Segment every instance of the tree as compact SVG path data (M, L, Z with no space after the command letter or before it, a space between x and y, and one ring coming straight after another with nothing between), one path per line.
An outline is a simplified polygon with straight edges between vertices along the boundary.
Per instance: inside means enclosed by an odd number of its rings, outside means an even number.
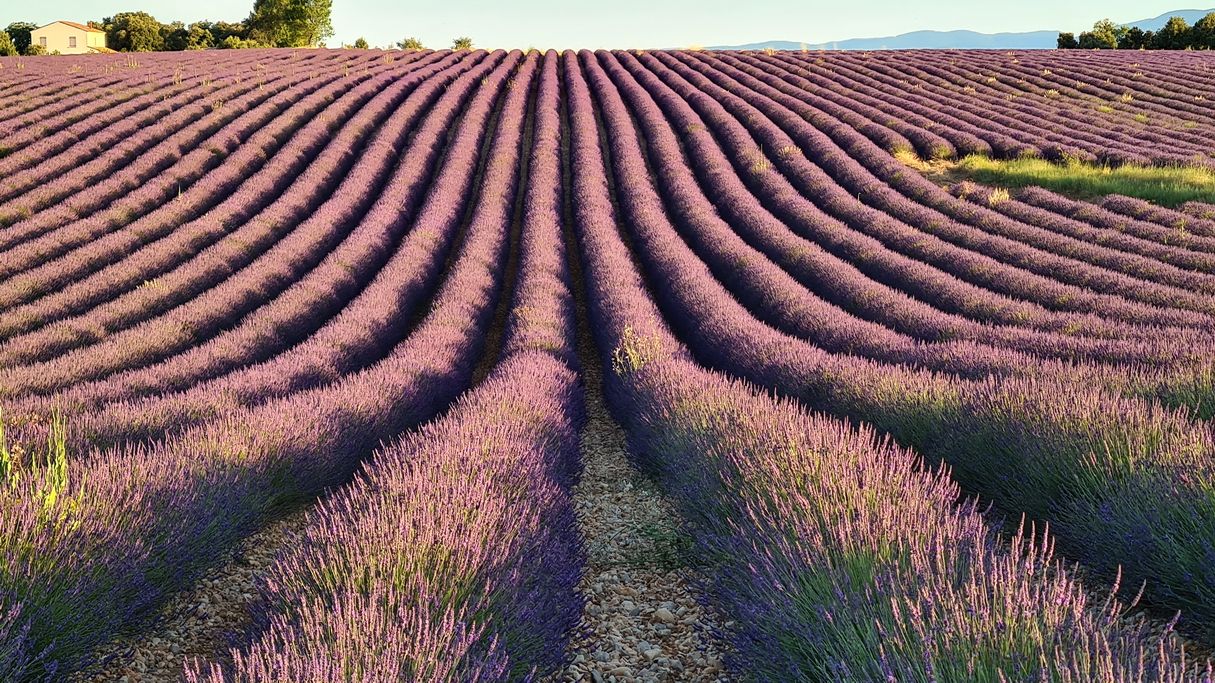
M1211 12L1204 17L1197 21L1191 31L1191 45L1196 49L1200 49L1215 50L1215 12Z
M32 41L31 32L39 27L34 23L17 21L11 23L6 27L5 32L10 37L19 53L25 54L29 48Z
M108 46L112 49L125 52L139 52L162 51L166 45L161 30L161 24L151 14L136 11L119 13L102 21L106 33Z
M1074 34L1069 32L1062 32L1058 35L1057 42L1057 49L1075 49L1080 47Z
M397 47L404 50L422 50L426 48L419 39L412 37L408 37L403 40L396 43Z
M1145 49L1150 47L1154 38L1153 32L1146 32L1134 25L1122 33L1119 37L1118 49Z
M264 44L254 39L247 39L234 35L230 35L216 46L221 49L250 49L268 47Z
M0 56L16 56L20 54L13 40L7 32L0 32Z
M31 43L26 49L23 54L30 56L48 55L46 48L38 44Z
M1183 50L1191 46L1191 29L1183 17L1176 16L1170 18L1164 27L1156 33L1154 45L1157 49L1172 50Z
M211 49L215 47L216 41L214 35L207 24L201 22L197 22L190 25L188 30L186 50L200 50Z
M170 51L182 51L188 49L190 33L184 23L179 21L176 21L169 24L161 24L161 33L163 41L163 49Z
M367 41L362 37L360 37L355 40L353 47L355 49L362 49L364 50L369 49L369 45Z
M251 38L268 45L280 47L301 47L316 46L334 34L331 17L332 0L255 0L253 11L247 22Z
M1091 31L1081 33L1079 39L1079 47L1086 49L1114 49L1118 47L1118 40L1119 28L1110 19L1104 19L1095 23Z
M249 33L247 25L243 22L230 22L219 21L215 22L199 22L200 26L207 29L212 35L216 46L233 36L239 39L243 39L248 38Z
M457 51L462 50L468 51L474 49L473 40L469 37L465 36L455 38L453 41L452 49Z

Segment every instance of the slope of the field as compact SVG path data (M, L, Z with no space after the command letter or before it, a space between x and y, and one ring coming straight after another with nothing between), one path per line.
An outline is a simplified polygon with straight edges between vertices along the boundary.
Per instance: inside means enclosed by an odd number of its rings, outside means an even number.
M1044 190L937 184L903 161L983 156L1215 168L1215 62L1200 53L375 52L322 50L0 59L0 620L0 680L118 677L254 681L561 678L891 680L1211 680L1190 650L1215 645L1215 347L1215 225L1198 202L1175 210L1120 196L1083 201ZM167 629L180 600L285 514L299 533L266 550L265 576L185 654ZM129 642L173 644L151 672ZM636 478L644 494L603 479L605 471ZM1000 529L1023 516L1042 531ZM619 457L622 437L644 477Z

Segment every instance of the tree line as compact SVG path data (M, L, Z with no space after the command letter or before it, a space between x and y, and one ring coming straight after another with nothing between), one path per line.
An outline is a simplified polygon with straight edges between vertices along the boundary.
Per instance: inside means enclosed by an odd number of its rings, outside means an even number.
M1159 50L1206 50L1215 49L1215 12L1211 12L1191 26L1183 17L1174 16L1158 31L1147 31L1135 26L1130 27L1117 25L1107 18L1097 22L1090 31L1081 32L1078 37L1068 32L1059 33L1057 47L1061 49L1136 49Z
M317 47L334 34L331 18L332 0L255 0L251 13L245 20L236 22L216 21L200 21L188 24L179 21L163 23L145 11L121 12L87 24L105 32L109 49L126 52L136 52L283 47ZM32 43L31 32L39 26L28 22L17 21L10 24L0 34L0 56L44 54L44 48Z

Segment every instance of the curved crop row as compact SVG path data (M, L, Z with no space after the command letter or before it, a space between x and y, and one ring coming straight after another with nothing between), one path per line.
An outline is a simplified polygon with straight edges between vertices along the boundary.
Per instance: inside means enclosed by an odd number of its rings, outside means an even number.
M1215 548L1215 498L1205 493L1215 479L1215 434L1179 415L1141 401L1118 398L1062 379L1028 375L970 383L830 354L765 326L734 300L685 246L664 239L666 215L646 172L632 128L612 127L609 137L623 216L636 245L635 253L659 287L651 288L668 319L697 357L710 365L800 399L814 408L868 422L933 460L948 461L961 485L1008 510L1049 521L1064 551L1110 577L1120 563L1135 584L1149 578L1148 595L1162 604L1184 607L1195 629L1210 627L1209 597L1215 588L1203 548ZM602 107L625 107L592 55L586 54L583 61Z
M25 254L27 259L44 266L50 260L112 231L145 224L150 214L162 213L165 203L188 209L176 215L176 221L184 222L199 215L224 194L223 190L199 198L200 187L205 190L209 180L230 165L248 166L246 175L254 172L279 148L283 133L304 126L311 101L320 98L331 99L359 84L356 80L333 73L293 85L279 84L285 89L262 105L243 114L190 149L190 143L181 144L181 157L164 171L144 180L140 174L152 163L163 163L165 156L144 155L111 176L61 200L50 208L18 222L6 231L15 238L20 234L24 239L19 248L13 248L14 259ZM255 112L274 118L272 123L257 124ZM26 270L15 260L7 272L14 273ZM261 157L250 157L251 152L264 149ZM284 97L284 93L304 98L297 101ZM390 67L378 64L376 71L389 71ZM228 104L224 102L214 114L219 115ZM165 154L173 155L171 146L165 144ZM153 228L145 240L159 234ZM242 131L256 130L251 136ZM419 60L419 66L430 60Z
M103 339L100 343L59 356L51 361L0 370L0 385L11 394L43 393L164 358L206 340L286 288L324 261L343 262L349 272L359 277L388 256L405 224L392 224L386 233L370 225L360 226L360 220L376 198L387 179L383 172L391 158L381 158L380 167L369 163L356 166L326 203L286 238L249 265L210 290L163 315ZM467 73L456 91L464 97L450 98L444 116L431 116L422 121L423 133L411 140L426 161L434 162L441 148L442 137L474 82ZM400 129L389 132L389 141L405 133ZM493 102L486 101L482 106L488 108ZM494 85L501 87L503 76Z
M518 175L518 151L510 148L509 137L497 142L494 151L482 149L494 91L486 87L479 95L457 130L448 157L423 203L424 175L413 162L398 168L401 180L393 183L362 221L380 232L402 224L414 225L371 283L311 337L262 363L241 367L256 352L279 348L288 334L331 304L328 300L311 298L325 291L317 284L293 290L216 339L145 370L125 373L39 402L44 413L54 408L62 412L88 411L92 414L78 422L78 439L88 443L151 439L202 419L211 418L295 392L331 383L374 362L405 336L428 298L443 282L441 269L456 240L467 198L477 199L462 249L477 253L508 224ZM527 71L517 74L499 118L508 124L524 116L527 90L518 84ZM502 67L493 75L492 86L505 85L508 72ZM471 187L478 162L485 165L478 188ZM235 368L240 369L193 386L189 383ZM420 203L416 216L405 212ZM329 267L343 273L339 260ZM460 92L459 83L447 92ZM468 83L479 76L471 72Z
M505 681L553 673L565 660L564 650L581 616L581 599L575 591L580 572L580 547L568 488L574 476L582 405L574 374L548 355L528 353L504 362L483 384L457 402L443 419L378 452L353 482L324 502L305 528L299 545L275 564L268 579L269 626L249 647L234 652L234 663L228 671L218 665L186 672L188 681L224 682L449 680Z
M740 173L764 204L801 236L827 249L880 283L888 283L949 312L963 313L978 320L1011 324L1029 324L1042 319L1036 326L1051 330L1067 329L1082 330L1086 335L1109 336L1160 336L1158 331L1136 332L1123 326L1113 326L1091 317L1060 318L1041 309L1029 308L1023 301L1001 300L986 291L960 287L958 282L943 278L924 265L911 261L883 248L881 243L865 237L826 216L816 213L816 207L792 187L781 174L766 172ZM842 206L848 200L845 193L825 178L815 180L813 197L826 197ZM748 158L763 160L746 144L746 137L726 137L720 139L733 145L734 157L743 170L742 161ZM782 154L778 158L791 164L798 170L815 171L795 154ZM868 209L868 213L856 213L851 220L880 221L881 214ZM914 244L910 235L894 245ZM728 214L735 209L723 203L720 210ZM1184 334L1185 330L1170 330ZM734 131L740 130L735 123Z
M705 129L680 95L665 89L640 65L630 66L631 57L623 54L620 59L657 97L674 126L668 126L661 112L656 111L636 89L617 81L639 119L657 165L654 170L689 238L717 275L748 307L776 326L813 341L822 348L898 362L919 364L946 372L969 373L1007 372L1026 363L1023 356L936 340L946 335L935 329L933 343L922 345L880 326L856 320L818 299L760 254L749 249L731 229L749 233L748 224L766 222L758 242L771 235L782 238L779 222L748 196L735 175L710 171L728 167L729 163L706 135L683 134L693 166L712 187L708 190L732 221L729 225L713 218L708 198L699 192L673 140L672 127L684 132ZM990 340L1008 339L1021 349L1038 355L1095 356L1106 362L1169 358L1173 347L1156 348L1146 345L1104 343L1058 335L1047 335L973 325L974 332ZM892 307L910 315L905 326L920 325L926 328L932 320L911 306L905 312L897 300ZM782 255L796 264L807 248L798 244ZM837 287L841 279L833 274L817 276ZM605 54L605 65L614 76L619 72ZM674 83L685 97L691 94L686 84ZM869 290L861 296L871 298Z
M230 252L222 260L229 271L253 259L322 203L345 172L332 170L353 165L360 138L345 146L334 142L348 140L354 131L336 129L340 121L354 115L350 108L363 103L389 83L372 81L343 93L323 90L297 106L301 115L322 106L329 114L307 122L297 115L280 121L285 130L273 125L263 132L285 134L298 123L304 125L278 150L250 143L237 149L229 161L201 178L199 183L148 214L39 269L44 277L25 281L48 293L9 310L0 331L9 346L16 343L13 338L42 328L41 337L49 340L41 354L54 353L89 340L83 329L115 330L119 319L111 309L108 323L97 306L119 307L123 297L144 299L135 312L147 318L162 310L154 307L158 299L172 301L173 287L162 278L189 261L197 261L186 295L177 294L178 302L216 282L204 268L218 250ZM442 71L441 62L398 80L411 86ZM60 338L66 325L79 339L61 339L59 347L54 346L55 326L60 328ZM92 325L73 324L70 317L88 311ZM16 355L0 365L38 360L36 356ZM155 285L135 295L132 291L149 280ZM110 219L100 218L90 221L105 230ZM366 114L354 116L355 128L365 124ZM237 243L237 249L217 245ZM21 343L33 349L28 338ZM342 120L328 116L345 114Z
M573 376L561 363L529 346L537 338L560 349L571 345L570 329L552 329L552 318L536 316L562 308L569 295L559 264L547 260L563 239L556 220L559 168L556 54L548 54L541 72L523 238L525 246L510 347L517 350L481 385L460 400L445 417L376 455L356 480L325 503L305 530L303 543L277 562L265 587L269 626L255 641L234 653L232 666L195 667L186 674L190 680L272 681L325 679L396 680L400 678L497 680L551 672L560 663L582 608L574 589L581 561L568 488L577 470L576 432L583 408ZM441 563L426 551L437 544L451 550Z
M501 284L507 231L497 224L496 238L470 245L423 324L385 359L332 385L298 393L191 428L160 443L104 451L72 460L49 510L67 523L46 528L39 523L48 508L46 499L25 490L4 489L0 504L11 524L0 531L6 606L18 604L29 629L25 651L39 653L53 646L48 656L68 667L78 665L88 648L158 604L171 592L185 586L210 561L265 520L277 505L316 494L343 480L377 444L436 415L468 386ZM521 120L499 131L501 147L518 150ZM0 660L0 672L9 677L36 676L37 672L15 672L16 660Z
M713 598L738 621L732 636L741 670L760 678L845 680L934 679L939 676L993 681L1042 675L1059 680L1116 680L1139 673L1147 680L1199 680L1200 672L1186 671L1177 645L1154 637L1086 606L1085 593L1062 571L1040 571L1050 556L1019 545L1007 552L995 549L978 514L951 506L956 494L942 474L917 471L913 457L827 419L809 417L791 405L775 403L694 367L665 327L616 231L590 93L572 54L566 58L573 139L575 203L581 251L591 277L587 281L592 320L603 359L615 367L608 390L639 454L658 472L686 514L697 548L704 552ZM876 480L893 505L861 503ZM899 571L902 556L914 569ZM1001 635L1014 632L1022 636L1014 641ZM593 57L583 55L590 74Z
M136 249L119 262L30 305L14 309L11 330L27 320L43 323L40 328L0 342L0 365L28 364L104 338L185 302L253 264L315 218L320 208L337 206L333 194L336 187L356 188L348 178L359 161L370 170L391 168L394 151L441 92L440 86L474 65L471 61L460 64L436 63L415 74L372 80L330 105L326 116L315 118L279 159L270 159L264 171L243 182L215 208L196 221L179 225L163 238ZM82 310L88 313L58 320L66 313ZM230 188L206 185L218 195ZM175 225L170 214L161 218L167 226ZM227 175L234 184L240 175ZM415 100L402 103L413 92ZM395 115L391 127L384 121ZM335 130L338 120L346 124Z
M1169 82L1170 73L1162 70L1156 82L1168 83L1170 88L1153 90L1150 79L1141 72L1145 64L1128 55L1112 56L1112 62L1123 62L1121 70L1108 68L1110 60L1081 55L1050 55L1052 60L1036 69L1025 65L1036 57L1026 53L955 54L925 51L912 61L891 62L887 56L858 57L844 53L806 55L740 55L736 58L760 65L789 80L809 79L821 88L834 89L844 85L866 97L894 104L921 118L919 128L948 137L959 133L976 136L1002 157L1026 155L1081 158L1119 163L1210 164L1208 108L1201 99L1181 95L1191 90L1209 91L1210 83ZM1197 66L1195 57L1177 56L1177 67L1188 71ZM1157 118L1170 127L1166 134L1148 120ZM1128 81L1124 74L1130 67L1138 68L1135 82Z

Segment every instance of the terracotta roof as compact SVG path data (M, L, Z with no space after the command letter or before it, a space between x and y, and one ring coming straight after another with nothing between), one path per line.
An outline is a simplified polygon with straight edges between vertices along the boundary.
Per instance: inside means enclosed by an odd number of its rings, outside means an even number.
M86 25L70 21L61 20L53 23L60 23L89 32L104 33L104 31L100 29Z

